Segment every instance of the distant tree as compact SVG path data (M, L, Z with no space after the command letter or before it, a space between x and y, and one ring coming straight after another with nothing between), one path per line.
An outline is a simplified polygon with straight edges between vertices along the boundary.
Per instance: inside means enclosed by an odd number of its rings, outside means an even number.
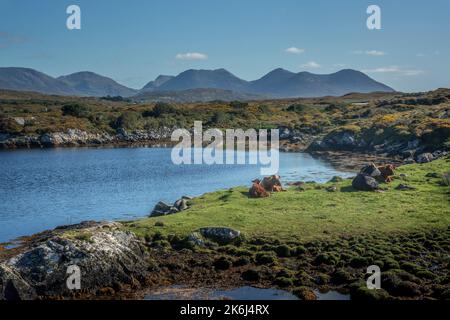
M140 119L141 121L141 114L133 111L126 111L119 116L113 124L113 127L116 129L120 128L127 129L135 129L139 124Z
M221 111L216 111L211 118L211 123L214 124L221 124L225 122L229 119L228 115L225 112Z
M291 104L287 109L288 112L302 113L306 111L308 107L308 106L301 104Z
M132 100L123 97L121 96L113 96L107 95L107 96L100 98L103 100L111 101L116 102L129 102Z
M73 103L69 104L65 104L61 109L64 116L72 116L80 118L88 117L89 115L89 109L85 106L81 104L77 103Z
M157 118L165 114L175 114L177 113L177 109L171 105L167 103L163 102L157 102L151 111L145 111L141 114L145 117L149 117L149 116Z
M248 107L248 103L247 102L235 101L231 101L229 104L232 108L237 109L244 109Z

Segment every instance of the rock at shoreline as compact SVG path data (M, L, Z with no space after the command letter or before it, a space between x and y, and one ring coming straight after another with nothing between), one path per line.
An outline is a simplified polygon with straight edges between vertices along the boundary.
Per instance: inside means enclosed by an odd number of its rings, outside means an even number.
M433 154L429 153L425 153L418 155L416 159L417 163L426 163L430 162L434 160L434 158Z
M67 288L66 280L68 276L67 271L69 266L78 266L81 272L81 288L84 293L95 293L99 288L112 287L116 284L131 284L144 279L147 271L145 261L145 249L139 240L133 233L121 231L119 223L97 223L94 227L78 229L79 234L65 234L69 229L55 229L48 238L32 246L25 251L0 264L0 300L34 299L37 297L70 296L76 292Z
M156 204L150 215L152 217L156 217L168 215L178 213L182 211L186 210L189 208L188 201L192 199L192 198L187 196L183 196L182 198L174 202L172 206L165 203L165 202L161 201Z
M379 190L379 185L375 178L371 177L372 176L362 174L360 173L353 179L352 184L353 188L360 191L374 191Z

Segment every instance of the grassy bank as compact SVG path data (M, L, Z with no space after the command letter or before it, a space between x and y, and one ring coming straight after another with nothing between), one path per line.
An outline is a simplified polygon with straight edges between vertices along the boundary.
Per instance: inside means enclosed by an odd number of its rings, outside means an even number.
M330 182L326 184L306 183L304 188L292 187L286 192L272 194L268 199L250 199L247 195L248 187L239 187L207 194L192 201L192 208L183 213L164 217L144 219L130 224L132 230L138 234L145 235L154 232L161 232L165 234L178 234L184 236L201 227L216 226L226 226L240 230L249 238L260 237L284 240L311 241L309 240L331 238L342 235L390 234L400 232L412 232L425 229L450 227L450 215L449 188L440 185L442 173L450 171L450 163L447 158L423 165L408 165L400 167L396 172L396 178L393 183L381 185L387 190L382 193L357 192L351 186L351 179L345 179L339 182ZM395 190L399 184L406 184L417 189L412 191ZM325 189L331 186L336 186L336 192L330 192ZM163 222L164 227L155 227L155 221Z
M152 263L158 275L154 281L154 285L183 283L192 286L238 286L244 283L264 287L277 287L292 291L303 299L315 299L312 288L342 290L351 294L352 299L449 299L450 225L450 189L441 176L450 170L450 157L421 165L416 164L399 167L393 183L381 185L386 190L381 193L358 192L352 189L350 179L321 184L307 183L303 188L291 187L287 192L277 193L266 199L248 199L247 188L241 187L210 193L193 200L190 209L182 213L163 217L151 218L125 223L125 228L141 236L147 244L152 256ZM229 227L240 230L243 234L243 241L229 245L212 244L206 248L192 246L184 239L198 228L211 226ZM367 267L374 264L382 269L382 290L368 290L365 281ZM403 191L395 189L401 184L412 186L414 190ZM331 186L337 187L335 192L326 191Z

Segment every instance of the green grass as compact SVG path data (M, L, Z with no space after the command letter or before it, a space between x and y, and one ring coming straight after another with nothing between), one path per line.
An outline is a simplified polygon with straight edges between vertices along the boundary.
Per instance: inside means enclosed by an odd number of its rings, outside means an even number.
M440 175L450 171L450 159L448 158L421 165L408 165L397 168L395 181L381 186L387 189L384 193L358 192L351 188L351 180L347 179L337 183L328 183L323 186L336 185L339 191L331 193L314 185L309 185L307 191L299 191L294 187L285 192L272 194L271 198L259 199L251 199L246 195L248 187L240 187L209 193L193 200L191 208L182 213L163 217L144 219L125 223L125 227L141 236L151 235L158 233L185 236L201 227L222 226L240 230L247 239L266 238L270 240L303 242L317 240L327 240L342 236L391 235L450 228L450 188L441 184L441 178L427 178L427 173L434 172ZM413 191L399 191L394 188L401 183L417 188ZM163 221L164 227L155 226L156 221ZM405 174L406 178L399 175Z

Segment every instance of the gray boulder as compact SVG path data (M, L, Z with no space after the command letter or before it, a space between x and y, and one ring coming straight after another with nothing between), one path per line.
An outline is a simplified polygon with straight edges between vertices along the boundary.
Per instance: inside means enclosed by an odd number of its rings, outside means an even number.
M204 237L220 244L228 244L233 242L241 237L241 235L240 231L229 228L223 227L206 227L208 228L203 228L199 229L200 234Z
M172 211L173 207L169 205L162 201L159 201L155 206L151 214L152 218L153 217L163 216L168 214Z
M363 174L359 174L353 179L352 184L353 188L360 191L375 191L379 189L379 185L377 181L372 177L368 175Z
M419 155L418 155L416 159L417 163L426 163L430 162L434 160L434 158L433 154L429 153L423 153Z
M178 213L182 211L187 210L189 207L187 202L193 198L187 196L183 196L182 198L174 202L173 206L166 204L167 203L161 201L156 204L153 210L150 215L152 217L156 217L161 216Z
M379 170L376 166L376 165L372 163L373 164L368 165L361 169L360 173L366 175L373 177L376 177L381 176L381 172Z
M178 200L174 203L174 207L178 209L179 211L183 211L189 208L188 207L187 200L183 198Z

